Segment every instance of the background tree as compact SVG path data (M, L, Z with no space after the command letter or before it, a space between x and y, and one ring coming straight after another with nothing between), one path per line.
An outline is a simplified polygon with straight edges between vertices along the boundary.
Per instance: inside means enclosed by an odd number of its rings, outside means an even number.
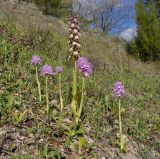
M124 26L124 25L131 17L130 11L132 6L128 4L127 6L122 5L121 0L78 0L74 1L74 8L75 12L88 19L89 22L96 28L98 28L107 33L113 30L120 31L122 26L123 28Z
M137 37L135 42L136 46L136 48L134 44L134 49L136 50L137 56L141 58L144 61L151 60L155 61L160 59L160 28L159 9L160 9L159 4L160 4L159 0L150 0L146 1L142 0L140 0L137 2L136 9L136 13L137 31Z

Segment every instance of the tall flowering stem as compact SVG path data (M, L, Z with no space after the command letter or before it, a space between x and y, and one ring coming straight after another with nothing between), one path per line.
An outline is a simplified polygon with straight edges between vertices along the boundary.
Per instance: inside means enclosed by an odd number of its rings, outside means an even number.
M82 88L81 92L82 90L81 99L79 111L79 114L78 114L80 118L82 111L83 103L84 99L84 95L85 83L85 77L83 77L82 80Z
M75 62L75 67L73 71L73 75L72 90L72 97L73 95L72 100L71 106L73 115L76 116L77 106L77 74L76 61Z
M78 57L77 64L77 68L79 72L79 73L83 75L82 80L81 99L79 109L77 111L77 115L75 120L76 124L77 125L80 119L83 107L84 98L85 84L85 79L86 77L90 77L92 73L93 69L93 68L92 64L88 61L88 59L84 57L80 57L79 59Z
M63 68L61 66L57 66L55 70L55 74L58 74L58 79L59 93L60 107L59 106L60 113L59 118L58 125L60 129L62 128L63 118L63 114L64 104L62 95L62 91L61 76L62 71L63 73Z
M47 64L45 64L41 69L41 75L44 76L45 76L45 84L46 98L46 114L49 115L49 102L48 87L48 77L54 75L53 71L51 66Z
M63 68L61 66L57 66L56 68L56 72L55 70L56 74L58 74L58 79L59 83L58 81L59 88L59 92L60 106L60 110L61 114L62 114L64 106L63 102L62 91L61 78L61 72L63 72Z
M72 112L74 117L76 117L77 105L78 101L77 103L77 62L76 62L80 55L79 55L81 47L79 40L80 34L80 27L79 27L77 18L75 16L71 16L69 19L69 31L68 29L69 35L69 47L70 45L69 54L69 59L73 59L74 61L74 63L75 67L74 65L73 75L72 92L72 97L73 95L71 105Z
M119 127L120 141L120 149L122 152L124 148L123 139L122 125L121 114L121 101L119 98L118 102L119 112Z
M41 58L37 55L34 55L31 60L31 64L32 64L36 65L36 79L38 88L39 102L41 102L41 89L40 82L38 76L38 64L42 63L41 62Z
M49 102L48 89L48 76L46 76L45 83L46 88L45 86L46 96L46 113L48 116L49 112Z
M74 61L73 79L72 88L72 99L71 106L72 112L74 119L75 123L75 127L76 127L80 120L80 118L82 111L84 98L85 82L85 77L89 77L92 73L92 66L90 62L85 58L84 57L80 57L80 52L81 46L79 41L80 35L80 27L79 27L77 18L75 16L71 16L69 20L69 44L70 48L69 53L69 59L75 60ZM77 86L77 85L78 71L83 75L82 84L82 90L80 105L78 106Z
M121 99L125 94L125 89L123 85L120 81L116 81L118 82L115 82L113 89L113 96L118 98L118 104L119 116L118 114L119 118L119 136L120 142L119 140L120 151L122 152L124 149L125 140L122 129L122 125L121 112Z
M64 108L62 95L61 84L61 74L57 75L59 76L59 90L60 104L60 111L62 114L63 110L63 106Z
M81 96L80 106L78 112L77 111L77 116L76 121L75 119L76 125L77 125L80 119L82 111L84 99L84 95L85 85L85 77L82 78L82 83Z
M40 103L42 101L41 96L41 88L38 76L38 67L36 65L36 79L38 87L38 89L39 101Z

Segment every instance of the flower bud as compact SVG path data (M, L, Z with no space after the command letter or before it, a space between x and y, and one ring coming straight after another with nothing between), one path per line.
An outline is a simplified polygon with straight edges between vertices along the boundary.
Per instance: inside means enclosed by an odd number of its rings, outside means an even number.
M75 24L73 22L70 27L73 28L75 27Z
M72 33L69 38L72 39L74 36Z
M76 29L74 29L73 32L74 34L78 34L78 30Z
M79 30L78 21L76 17L73 16L69 18L69 30L68 28L69 35L69 43L70 47L69 52L69 58L70 56L76 60L78 59L81 46L79 41L80 35Z
M75 17L74 19L74 22L77 23L78 23L78 21Z
M79 36L77 35L73 38L76 40L80 39L79 38Z
M76 51L74 51L73 54L73 56L77 56L76 57L80 54Z
M73 46L77 45L77 42L73 42L72 45Z
M70 28L69 27L68 32L71 33L72 29Z
M77 47L80 48L81 48L81 46L78 42L77 44Z

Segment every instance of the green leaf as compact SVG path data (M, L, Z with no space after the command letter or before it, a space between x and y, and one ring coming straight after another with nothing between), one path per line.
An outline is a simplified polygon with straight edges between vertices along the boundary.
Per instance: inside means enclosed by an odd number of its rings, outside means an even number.
M79 154L81 154L82 147L85 145L86 141L84 137L80 137L78 142L79 148Z
M8 108L11 109L13 105L13 98L12 94L9 94L8 97Z

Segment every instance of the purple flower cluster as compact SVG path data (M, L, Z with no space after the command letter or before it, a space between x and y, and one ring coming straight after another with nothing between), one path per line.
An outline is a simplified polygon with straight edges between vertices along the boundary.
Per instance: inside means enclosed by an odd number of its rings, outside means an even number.
M49 75L54 75L54 74L53 70L51 66L47 64L45 64L41 69L41 74L42 76Z
M59 73L63 72L63 67L61 66L57 66L55 69L55 73Z
M77 63L77 67L79 72L83 74L83 75L88 77L92 74L93 70L93 66L92 65L87 59L88 58L83 57L79 57L81 58L78 58Z
M40 59L39 55L34 55L31 60L31 64L35 64L36 65L41 63L41 57Z
M117 81L116 81L113 87L113 96L118 97L123 97L125 94L125 89L122 83L123 82Z

